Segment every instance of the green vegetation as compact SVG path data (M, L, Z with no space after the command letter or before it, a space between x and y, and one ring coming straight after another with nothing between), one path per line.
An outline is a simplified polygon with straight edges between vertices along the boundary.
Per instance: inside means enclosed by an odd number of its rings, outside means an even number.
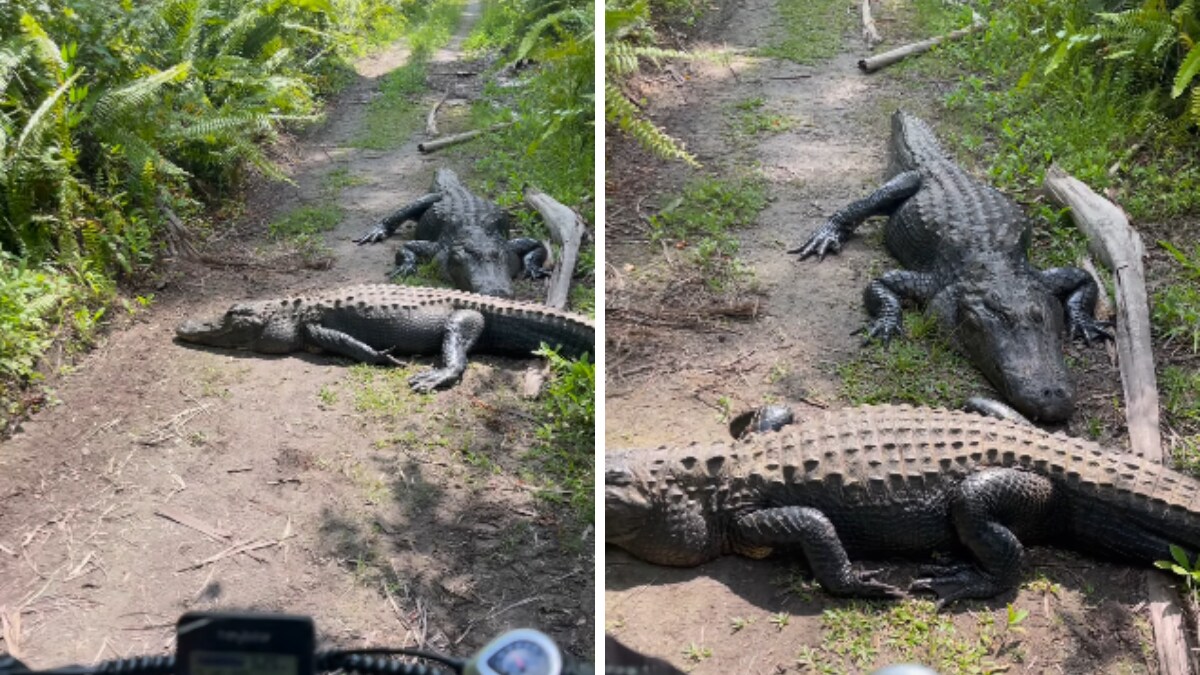
M797 657L798 665L807 670L823 673L864 672L888 663L912 662L924 664L942 673L994 673L1003 671L1009 666L998 661L1003 658L1019 659L1015 637L1024 630L1020 625L1028 615L1027 611L1008 606L1002 615L1002 628L996 629L997 619L993 613L978 614L979 630L976 637L960 636L951 615L939 613L932 601L908 599L901 602L875 605L855 601L844 607L826 610L821 617L823 632L821 645L802 648Z
M1187 595L1193 604L1200 602L1200 554L1196 557L1194 561L1190 561L1187 551L1178 546L1171 544L1169 548L1173 560L1156 561L1155 566L1161 569L1169 571L1182 578Z
M700 645L693 642L688 645L682 652L685 659L693 663L699 663L707 659L712 657L713 653L711 648Z
M734 104L731 116L734 129L739 133L746 136L751 136L767 133L775 133L787 130L793 125L793 120L785 115L764 110L766 102L761 96L740 101Z
M778 23L768 45L758 50L760 55L787 59L799 63L812 63L832 57L842 48L843 36L853 25L853 15L847 12L845 3L834 0L783 0L777 5L779 12Z
M569 504L577 521L589 524L594 519L595 441L595 365L588 359L568 360L549 349L541 349L538 354L549 359L553 376L543 397L543 407L540 413L540 425L536 432L538 443L528 456L540 465L537 473L549 484L538 495L549 501Z
M683 194L664 207L659 213L650 219L651 236L654 241L671 241L679 248L689 248L692 252L692 259L700 268L707 284L713 290L721 290L745 275L745 270L734 257L741 246L732 233L733 228L750 225L761 210L767 206L766 183L759 175L742 175L730 179L700 178L685 187Z
M380 150L394 149L404 144L423 123L427 108L420 104L421 97L428 89L427 81L428 63L434 52L448 41L459 20L465 0L436 0L427 4L417 4L413 24L408 33L407 42L410 52L405 64L387 74L381 87L380 95L370 103L363 129L354 142L357 147Z
M40 286L36 301L0 320L0 405L6 418L21 411L15 394L34 377L35 363L55 339L87 338L114 297L117 280L142 278L181 229L167 226L174 219L185 227L203 226L204 209L235 194L247 172L282 177L262 148L285 126L316 119L323 96L345 79L346 58L395 37L421 15L422 6L410 0L262 0L248 3L154 0L143 2L52 1L0 3L0 151L0 275L14 300Z
M969 397L988 386L971 366L960 357L937 331L936 320L922 312L907 312L904 317L905 332L887 344L875 343L866 347L849 360L837 365L837 373L842 384L842 396L853 405L903 402L921 406L959 406Z
M1154 295L1152 318L1155 330L1167 343L1180 342L1194 354L1200 352L1200 244L1197 244L1190 255L1166 241L1160 241L1159 246L1168 252L1178 264L1181 278L1178 283L1167 286Z

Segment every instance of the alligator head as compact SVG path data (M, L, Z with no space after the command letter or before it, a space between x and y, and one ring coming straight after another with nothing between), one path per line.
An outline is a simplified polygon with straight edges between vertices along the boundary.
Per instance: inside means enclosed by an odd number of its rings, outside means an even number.
M620 453L610 453L605 459L605 541L623 548L639 558L655 564L675 566L696 566L722 554L722 537L714 521L701 505L676 485L676 477L665 474L667 462L638 462L639 466L649 466L649 470L635 470L628 458Z
M1073 413L1074 394L1063 356L1064 317L1061 303L1031 275L1027 277L1012 275L1001 280L991 279L981 291L974 283L969 291L960 284L949 287L934 300L933 308L945 328L949 328L957 345L1009 403L1028 418L1048 422L1064 421Z
M513 297L512 279L515 257L503 241L483 237L464 241L457 241L450 244L445 253L445 271L456 288L465 289L478 294L509 298Z
M284 353L296 350L301 343L295 318L275 310L281 301L265 302L239 303L218 317L205 320L187 320L176 328L176 337L181 341L225 348L251 350L263 353ZM282 301L285 306L289 301Z

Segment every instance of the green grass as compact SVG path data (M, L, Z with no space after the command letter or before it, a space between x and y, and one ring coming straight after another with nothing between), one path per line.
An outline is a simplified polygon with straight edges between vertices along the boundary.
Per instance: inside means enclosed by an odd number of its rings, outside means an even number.
M756 97L743 100L735 103L730 113L730 122L736 132L744 136L754 136L770 133L776 133L788 130L793 126L794 121L788 116L764 110L766 103L764 98Z
M835 0L782 0L777 4L779 17L768 45L759 49L758 53L763 56L787 59L799 63L813 63L830 58L840 51L845 33L852 27L854 15L847 11L846 3Z
M304 206L293 210L269 224L268 229L270 236L277 239L284 239L301 236L309 236L331 231L336 228L343 218L344 214L341 208L332 204L325 204L318 206Z
M540 425L536 433L537 443L527 456L537 467L537 474L544 482L544 489L537 494L550 502L568 504L577 522L590 523L594 520L595 442L595 365L589 360L568 360L547 349L539 353L549 359L553 376L543 396L543 406L539 415Z
M433 399L435 394L413 392L407 380L415 373L417 369L406 367L392 367L382 368L365 364L356 364L350 368L349 382L355 411L375 419L399 419L409 414L422 412Z
M1027 613L1010 607L1000 611L977 614L978 632L975 636L960 635L951 614L939 613L931 601L910 599L895 603L873 604L858 602L827 610L821 615L822 644L801 648L796 663L807 670L823 673L866 672L889 663L921 663L943 673L986 673L1001 672L1009 666L1004 660L1019 654L1020 625Z
M1157 245L1169 253L1178 265L1176 272L1177 281L1164 287L1154 295L1152 306L1152 318L1155 330L1161 338L1169 342L1176 341L1189 348L1192 353L1200 352L1200 244L1196 244L1190 254L1167 241L1160 241Z
M728 179L707 177L698 179L686 186L682 194L668 203L661 211L650 219L652 241L672 241L678 249L690 249L693 262L699 266L710 288L718 291L747 274L736 257L741 245L733 232L738 228L750 225L768 202L765 179L758 175L742 175Z
M991 389L982 378L937 332L935 319L921 312L907 312L904 317L905 332L887 344L874 343L863 348L856 356L837 366L836 371L841 383L841 394L853 405L902 402L920 406L939 406L958 407L969 397Z

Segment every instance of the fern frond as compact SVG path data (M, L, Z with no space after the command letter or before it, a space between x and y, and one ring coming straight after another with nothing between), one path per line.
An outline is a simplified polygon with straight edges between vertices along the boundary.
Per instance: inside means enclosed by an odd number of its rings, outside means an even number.
M82 69L62 83L57 89L44 99L35 112L30 116L17 140L13 154L18 155L40 151L41 139L49 125L57 120L51 115L51 111L74 82L83 74Z
M1200 70L1200 48L1193 46L1188 52L1180 66L1175 78L1171 95L1172 98L1178 98L1186 89L1190 84L1192 80Z
M579 25L583 29L573 34L578 38L584 38L591 32L592 22L592 12L581 9L567 8L544 17L529 27L519 45L512 60L517 62L527 58L545 31L552 27L561 30L563 25L573 23Z
M143 108L153 101L162 87L168 83L185 79L191 69L191 61L185 61L165 70L141 78L125 86L106 92L94 106L92 113L96 126L103 126L113 122L128 112Z
M1190 117L1193 125L1200 126L1200 86L1192 89L1190 97L1189 108Z
M53 75L55 81L61 81L67 67L58 44L54 42L47 32L31 14L25 13L20 18L21 27L26 37L36 50L36 54L41 62Z
M646 149L665 159L677 159L695 167L700 166L695 157L686 151L681 142L667 134L645 117L620 89L610 83L605 83L605 97L606 119L614 123L623 131L631 136Z

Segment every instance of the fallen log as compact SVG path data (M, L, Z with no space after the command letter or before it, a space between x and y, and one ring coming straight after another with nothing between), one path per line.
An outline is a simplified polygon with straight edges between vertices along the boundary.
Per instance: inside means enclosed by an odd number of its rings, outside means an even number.
M858 66L862 71L867 73L874 72L911 56L923 53L944 42L961 39L986 27L986 23L976 14L975 20L971 26L956 30L950 33L907 45L867 58L858 61Z
M1162 462L1166 460L1162 451L1159 424L1159 406L1151 341L1149 311L1142 261L1146 252L1141 239L1120 208L1056 166L1051 166L1046 174L1045 185L1051 197L1059 204L1071 207L1073 221L1087 235L1090 252L1110 269L1114 275L1117 307L1116 322L1116 344L1125 399L1126 415L1132 448L1135 454Z
M476 137L487 131L493 131L505 128L512 125L509 123L504 123L491 126L485 129L478 129L448 136L434 140L418 144L418 150L422 153L430 153L443 148L463 143Z
M862 0L861 7L861 11L863 27L863 37L869 49L882 42L882 38L877 29L873 18L871 12L870 0Z
M566 309L570 285L578 257L579 251L586 228L581 219L573 210L532 186L527 186L524 192L525 202L538 211L549 227L554 243L561 248L559 260L551 276L546 304L559 309Z
M1170 459L1163 453L1159 423L1158 398L1150 336L1149 312L1142 260L1146 254L1140 235L1131 227L1125 214L1117 205L1101 196L1057 166L1053 164L1047 171L1044 184L1052 199L1061 205L1070 207L1073 221L1087 235L1089 251L1112 271L1116 293L1116 344L1125 400L1126 418L1133 453L1165 463ZM1188 675L1194 671L1184 627L1183 614L1173 593L1157 571L1147 571L1146 576L1150 616L1160 672L1166 675Z

